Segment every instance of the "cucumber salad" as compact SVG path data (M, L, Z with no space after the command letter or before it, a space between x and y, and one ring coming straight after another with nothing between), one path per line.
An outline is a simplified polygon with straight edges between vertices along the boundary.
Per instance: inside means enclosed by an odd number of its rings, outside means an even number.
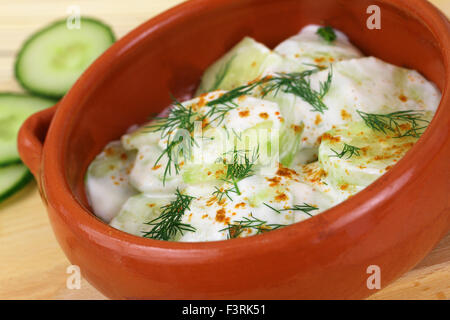
M118 141L110 142L93 161L87 171L85 183L88 198L95 214L110 226L135 235L158 240L192 242L223 240L257 235L308 219L342 202L366 187L394 166L416 142L427 128L440 102L441 94L435 85L415 71L395 66L374 57L364 56L343 33L330 27L310 25L272 50L251 38L245 38L206 70L194 98L188 101L177 101L162 115L141 126L134 126Z

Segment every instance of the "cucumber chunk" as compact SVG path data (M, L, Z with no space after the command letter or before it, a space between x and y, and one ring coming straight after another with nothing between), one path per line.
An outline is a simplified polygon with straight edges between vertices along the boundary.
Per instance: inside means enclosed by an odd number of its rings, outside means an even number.
M363 56L359 50L351 44L346 35L337 30L334 30L337 36L336 40L329 42L325 41L317 32L320 26L316 25L309 25L304 28L296 35L289 38L278 45L274 50L278 54L287 59L302 65L309 64L326 67L334 62L356 58L359 58Z
M394 166L414 145L418 138L410 136L397 137L393 134L386 134L382 132L371 129L363 122L355 122L346 125L337 127L323 135L321 144L319 150L319 162L328 175L329 181L336 187L340 189L345 190L353 185L366 187ZM432 119L430 115L427 119Z
M263 202L269 203L274 207L281 208L293 206L294 202L292 195L288 190L288 180L278 177L281 182L279 186L273 186L273 180L266 179L266 176L255 175L244 179L237 184L241 194L233 192L229 193L232 201L226 195L220 200L210 194L196 195L189 186L186 190L186 194L195 194L196 198L190 203L189 209L185 211L182 220L183 223L189 224L196 229L196 232L185 232L183 235L179 234L174 240L184 242L213 241L226 240L230 235L226 228L231 224L236 224L241 221L258 219L265 222L267 230L275 228L275 225L283 226L293 223L295 213L286 211L279 213L264 205ZM258 230L254 228L246 228L238 237L244 237L257 234ZM232 185L225 183L221 189L230 189Z
M155 125L155 122L151 122L135 129L131 132L126 134L121 138L121 142L124 149L129 151L134 150L138 150L138 149L147 145L155 145L159 142L160 138L160 133L152 131L150 126Z
M21 164L14 164L9 166L0 168L0 202L1 202L8 198L24 187L32 178L31 174L25 165Z
M328 208L348 199L351 196L365 188L363 186L351 185L344 185L343 188L335 182L336 180L326 171L324 169L319 161L318 161L296 167L296 169L300 174L300 181L305 184L311 187L315 192L310 195L306 195L306 199L316 199L317 202L311 201L316 204L321 210L327 208L327 203L329 204ZM320 195L320 198L316 197Z
M122 137L122 143L126 149L138 149L138 154L135 165L131 173L130 182L135 188L144 193L158 193L168 192L172 193L183 183L193 183L220 182L225 171L223 165L218 164L223 157L233 155L233 150L246 151L249 158L257 160L258 168L269 167L273 164L280 162L285 165L289 165L292 161L303 130L303 125L293 126L287 122L277 104L272 102L250 96L244 95L232 101L233 107L221 116L217 114L209 114L211 107L207 105L227 92L218 90L182 103L181 105L194 111L196 117L206 116L202 123L198 122L198 127L191 133L195 141L190 152L178 158L178 172L176 172L174 158L168 167L169 160L166 153L168 138L159 131L155 133L143 128ZM173 131L167 134L172 138L178 133ZM164 126L164 121L158 123ZM159 140L158 145L154 143Z
M285 59L262 44L249 37L246 37L227 53L207 69L203 76L196 95L220 89L225 90L230 90L247 83L269 72L280 72L288 70L295 71L305 69L300 65L295 62Z
M62 97L70 88L86 68L115 41L115 37L110 27L97 20L89 18L81 18L81 29L69 29L66 24L66 20L57 21L35 33L25 42L18 55L15 66L15 75L20 84L27 90L38 95L57 98Z
M337 40L330 44L323 40L317 33L319 26L311 25L302 29L300 33L282 42L273 50L249 37L245 38L227 53L207 69L202 78L201 83L197 91L197 95L218 89L229 90L249 82L257 78L269 74L278 73L301 72L312 67L308 65L316 65L324 67L328 67L331 63L349 59L358 58L363 56L361 52L349 42L348 38L342 33L336 30Z
M144 232L150 231L152 227L144 223L151 221L160 215L161 207L168 204L173 198L173 196L163 197L165 196L158 197L142 194L137 194L137 195L130 197L124 204L118 215L114 217L110 223L111 226L115 228L138 236L142 236Z
M20 159L17 148L17 136L21 125L30 115L42 109L52 106L56 102L52 100L36 97L28 95L9 93L0 93L0 167L20 162Z
M94 160L88 168L85 179L86 190L88 198L97 216L109 223L119 212L122 206L129 198L137 193L129 183L129 176L133 166L136 156L136 151L126 151L122 146L120 141L115 141L108 144L104 149Z
M276 96L270 95L264 98L278 103L282 114L288 114L292 121L303 121L305 126L299 150L318 148L320 143L320 137L334 126L342 125L347 123L361 120L357 110L369 113L379 113L383 114L398 111L412 110L423 111L436 111L442 95L437 87L415 71L395 66L373 57L366 57L338 62L333 64L331 85L329 90L322 100L328 109L322 113L315 110L308 102L293 94L280 91ZM324 70L314 74L310 78L311 88L318 90L320 86L328 77L330 70Z

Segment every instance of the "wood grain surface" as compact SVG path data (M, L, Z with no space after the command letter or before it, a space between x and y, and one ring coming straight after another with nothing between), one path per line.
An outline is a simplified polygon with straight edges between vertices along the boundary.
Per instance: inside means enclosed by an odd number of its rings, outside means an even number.
M67 268L70 264L59 247L52 232L45 209L41 201L34 181L13 197L0 205L0 299L106 299L83 278L80 289L67 289L66 282L68 278ZM151 17L181 2L180 0L129 0L125 1L97 0L0 0L0 92L9 91L22 91L13 76L13 64L15 56L23 41L36 30L54 20L68 15L68 8L73 5L79 6L82 14L97 17L111 25L119 38ZM369 299L450 299L450 234L449 233L430 254L412 270L392 284L382 290L375 292ZM446 15L450 15L450 0L432 0Z

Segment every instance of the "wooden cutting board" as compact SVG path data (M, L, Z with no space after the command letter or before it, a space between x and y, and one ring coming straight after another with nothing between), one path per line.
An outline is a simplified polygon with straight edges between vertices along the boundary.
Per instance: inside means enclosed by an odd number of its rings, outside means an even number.
M35 183L31 183L26 188L4 203L0 204L0 299L105 299L105 297L90 285L86 280L82 280L80 289L68 290L66 284L68 276L67 268L70 264L59 247L50 227L45 208L41 202ZM149 18L181 2L180 0L133 0L121 1L99 0L39 0L18 0L10 1L2 0L0 4L0 91L22 91L13 78L13 64L15 55L21 44L28 36L40 27L57 18L67 16L70 6L77 5L81 10L81 14L97 17L112 25L119 38ZM374 293L370 299L450 299L450 233L417 267L383 290ZM450 0L433 0L435 4L450 16Z

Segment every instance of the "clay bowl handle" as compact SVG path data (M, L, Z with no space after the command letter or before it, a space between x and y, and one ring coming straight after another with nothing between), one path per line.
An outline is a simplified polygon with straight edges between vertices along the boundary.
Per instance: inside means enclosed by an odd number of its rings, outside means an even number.
M22 126L19 132L18 139L18 149L22 160L39 182L40 178L40 171L43 147L47 132L57 108L57 105L43 110L34 114L27 119Z

